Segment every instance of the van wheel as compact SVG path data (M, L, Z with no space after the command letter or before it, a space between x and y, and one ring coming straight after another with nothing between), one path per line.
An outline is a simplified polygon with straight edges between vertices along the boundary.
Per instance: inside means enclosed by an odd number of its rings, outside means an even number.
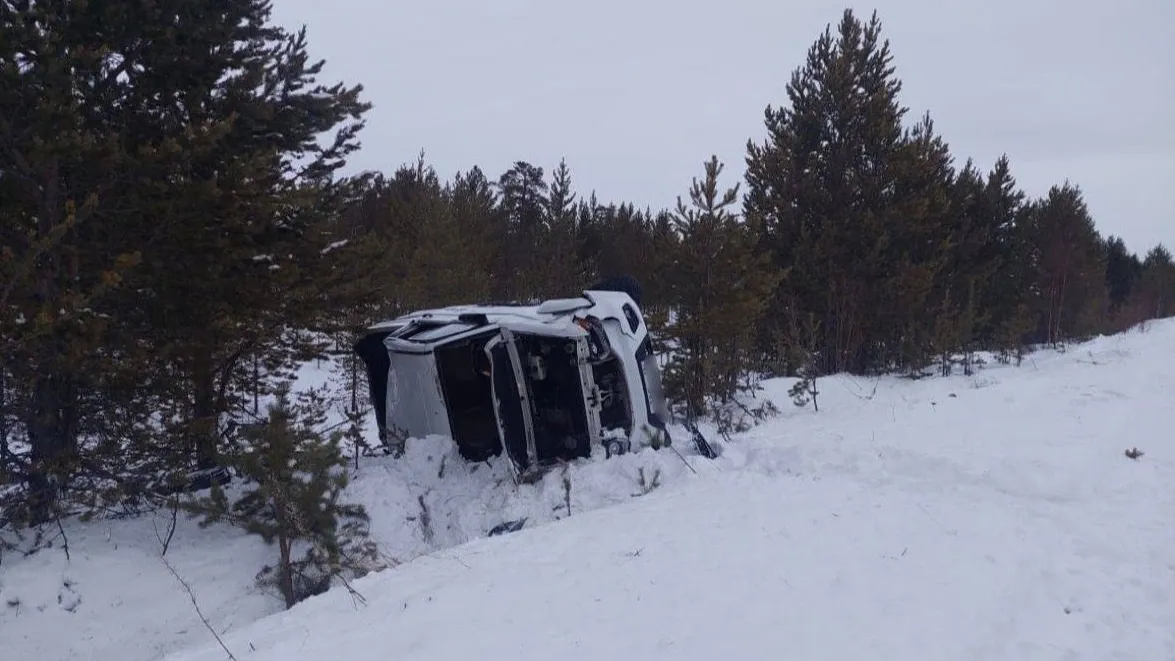
M613 439L605 442L604 445L607 459L613 456L619 456L625 454L625 449L621 441Z

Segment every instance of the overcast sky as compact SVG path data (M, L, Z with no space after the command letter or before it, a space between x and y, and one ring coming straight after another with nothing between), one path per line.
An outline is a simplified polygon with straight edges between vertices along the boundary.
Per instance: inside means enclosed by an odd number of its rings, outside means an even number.
M1131 250L1142 253L1158 242L1175 247L1175 0L882 0L855 5L819 0L590 0L275 0L275 20L292 28L306 24L313 58L326 58L329 79L363 83L373 107L352 168L390 171L421 152L444 178L477 164L493 179L518 159L549 169L565 156L579 191L596 190L602 201L629 201L656 209L673 205L712 153L726 163L726 184L741 182L747 139L764 140L764 107L786 103L784 85L827 23L835 24L847 5L864 17L876 8L891 45L911 121L928 109L960 165L970 156L985 170L1005 151L1020 185L1033 196L1067 179L1081 186L1101 233L1123 236Z

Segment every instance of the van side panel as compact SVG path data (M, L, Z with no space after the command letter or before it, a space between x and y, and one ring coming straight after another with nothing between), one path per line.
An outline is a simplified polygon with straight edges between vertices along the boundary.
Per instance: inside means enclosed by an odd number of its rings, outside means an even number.
M393 352L389 352L390 366L388 373L386 401L387 439L393 446L402 448L407 438L422 438L429 435L451 436L448 414L444 402L436 369L434 355L430 353L418 354Z

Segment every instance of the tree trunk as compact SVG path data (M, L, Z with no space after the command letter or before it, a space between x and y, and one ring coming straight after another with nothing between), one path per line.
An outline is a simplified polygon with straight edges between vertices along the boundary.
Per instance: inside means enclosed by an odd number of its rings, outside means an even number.
M57 370L47 370L36 377L33 386L27 424L27 432L30 445L30 463L27 476L30 525L40 525L52 519L57 497L67 481L72 463L77 454L78 416L76 387L71 377Z
M192 448L197 470L211 469L217 465L217 429L216 390L211 355L202 351L197 358L193 367L192 383L193 389L193 418L191 422Z
M259 393L261 385L259 362L259 356L256 352L253 357L253 415L259 415Z
M77 452L78 413L75 377L64 358L68 351L68 341L56 326L59 322L56 312L61 303L61 292L58 282L62 275L61 258L55 251L47 251L36 258L34 287L44 313L48 314L50 326L36 354L36 376L33 380L26 420L28 441L30 445L30 463L27 476L30 525L38 525L51 520L56 500L68 477L70 465ZM52 159L40 173L43 189L38 212L37 232L40 237L47 237L68 221L60 184L58 163Z
M292 608L297 602L297 596L294 583L292 561L292 548L293 540L284 535L279 533L279 587L287 608Z
M8 424L8 408L9 406L7 388L7 377L6 372L0 369L0 475L4 475L7 472L10 460L9 431Z
M1066 339L1067 335L1063 331L1063 324L1065 304L1067 292L1068 266L1062 274L1058 296L1057 308L1055 324L1056 324L1056 344L1060 344Z

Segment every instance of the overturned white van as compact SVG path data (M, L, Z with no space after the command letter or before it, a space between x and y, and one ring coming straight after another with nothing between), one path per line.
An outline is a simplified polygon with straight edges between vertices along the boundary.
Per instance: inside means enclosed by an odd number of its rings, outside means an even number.
M505 452L520 477L532 474L555 462L590 456L594 447L602 448L607 455L621 454L642 443L669 443L667 408L659 368L651 349L648 329L639 307L639 288L628 279L594 288L575 298L549 300L537 305L463 305L415 312L368 328L354 349L365 363L381 441L394 452L401 452L407 439L435 435L451 437L466 460L481 461Z

